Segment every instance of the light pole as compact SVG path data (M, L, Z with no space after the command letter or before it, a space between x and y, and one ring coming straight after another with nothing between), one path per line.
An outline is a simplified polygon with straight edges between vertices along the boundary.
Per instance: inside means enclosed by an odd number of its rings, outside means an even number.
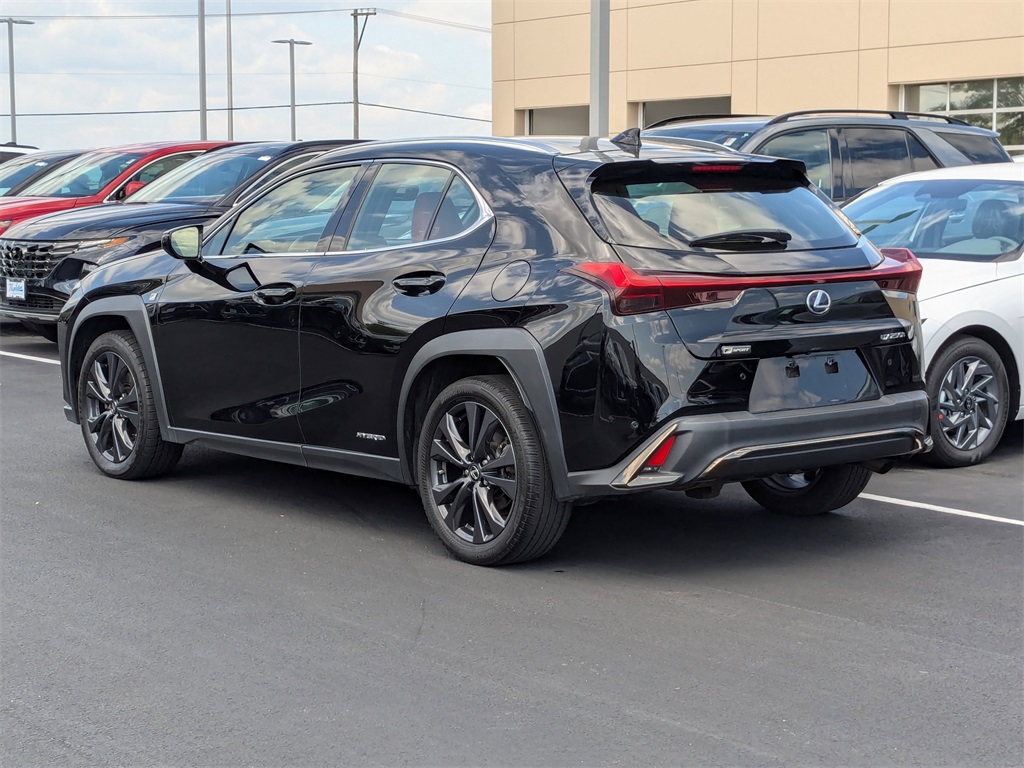
M296 45L312 45L312 42L292 39L271 40L272 43L289 44L290 86L291 130L291 137L292 141L296 141L296 107L295 84L295 65L294 50Z
M32 21L8 17L0 19L0 22L7 24L8 30L8 54L10 101L11 141L17 144L16 121L16 108L15 89L13 27L15 24L30 25L35 24Z
M353 85L353 139L359 139L359 83L358 54L361 41L369 16L376 15L376 9L356 9L352 11L353 23L353 63L352 67ZM360 31L359 20L362 16L363 20L362 28Z

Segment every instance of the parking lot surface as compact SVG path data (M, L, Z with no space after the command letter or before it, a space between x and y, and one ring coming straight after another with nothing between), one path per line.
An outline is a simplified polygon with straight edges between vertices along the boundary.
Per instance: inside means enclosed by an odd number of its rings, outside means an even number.
M9 765L402 765L665 765L1019 765L1024 763L1024 531L1021 424L1014 425L991 460L979 467L941 471L914 463L872 480L866 495L838 513L808 520L772 517L734 487L710 502L665 492L578 508L562 543L543 561L502 569L475 568L450 559L430 529L416 495L408 488L190 448L172 476L132 484L106 479L92 466L78 430L63 417L55 346L6 324L0 326L0 654L3 685L0 761Z

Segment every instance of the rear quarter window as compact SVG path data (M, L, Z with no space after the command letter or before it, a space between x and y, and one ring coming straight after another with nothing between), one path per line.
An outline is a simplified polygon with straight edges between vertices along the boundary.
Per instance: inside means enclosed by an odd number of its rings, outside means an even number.
M940 131L935 131L939 136L973 162L979 164L995 162L1004 162L1010 159L1004 148L999 143L995 137L989 137L975 134Z

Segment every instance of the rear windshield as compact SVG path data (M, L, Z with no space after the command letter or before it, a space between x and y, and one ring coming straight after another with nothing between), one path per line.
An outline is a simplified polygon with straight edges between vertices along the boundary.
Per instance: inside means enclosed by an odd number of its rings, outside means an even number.
M213 202L227 194L255 173L268 165L276 156L273 152L257 148L242 151L232 150L220 150L202 155L168 172L128 198L128 202Z
M978 164L1009 161L1009 156L995 137L991 137L969 133L960 133L944 131L935 131L938 135L973 162Z
M52 158L46 159L37 158L34 154L25 154L0 165L0 195L5 195L12 189L33 176L45 172L54 162Z
M760 249L742 241L742 233L766 233L766 250L805 250L856 245L857 236L818 192L804 184L747 173L694 173L681 169L661 169L656 178L622 180L604 179L595 181L592 190L597 209L615 241L624 245L679 250L715 251ZM698 240L722 235L721 241L702 244ZM728 244L729 237L740 242Z
M988 181L953 179L931 179L890 184L868 192L845 206L843 211L877 247L908 247L917 257L977 261L992 261L1019 253L1024 239L1024 183L1012 181Z
M142 154L118 152L97 152L87 154L64 166L57 172L48 175L25 188L20 194L24 196L33 196L66 198L87 197L99 193L125 170L142 158Z

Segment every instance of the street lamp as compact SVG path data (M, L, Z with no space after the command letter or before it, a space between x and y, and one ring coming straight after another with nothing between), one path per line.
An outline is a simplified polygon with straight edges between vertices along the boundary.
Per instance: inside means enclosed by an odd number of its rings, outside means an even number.
M18 19L9 17L0 19L0 23L7 23L8 31L8 55L10 99L11 141L17 144L16 123L16 111L15 88L13 36L13 28L14 24L33 25L33 21Z
M290 82L291 133L292 142L296 140L296 108L295 85L295 62L294 51L296 45L312 45L312 42L308 41L291 39L272 40L271 43L288 44L289 46Z

